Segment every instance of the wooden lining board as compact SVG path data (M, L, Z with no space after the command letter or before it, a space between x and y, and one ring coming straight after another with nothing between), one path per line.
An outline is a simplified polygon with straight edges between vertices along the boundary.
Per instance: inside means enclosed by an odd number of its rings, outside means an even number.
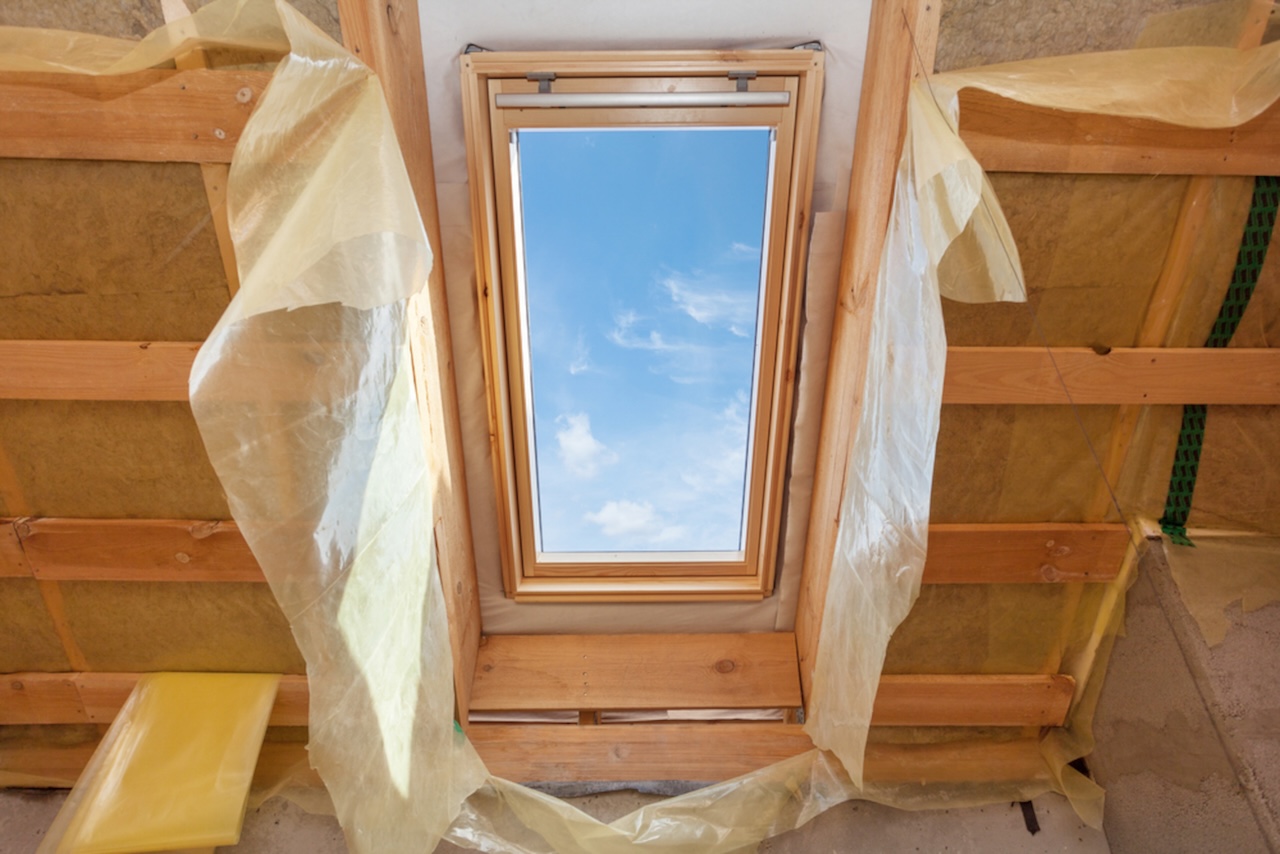
M94 76L77 74L0 72L0 112L6 119L0 126L0 157L28 158L227 163L249 117L271 78L271 72L197 69L179 71L155 69L123 75Z
M1209 175L1251 176L1271 173L1280 159L1280 104L1274 105L1256 118L1235 128L1187 128L1145 119L1078 113L1025 104L980 90L966 88L960 92L960 136L986 171L1065 173Z
M1280 405L1280 349L1128 348L1099 353L1088 348L982 347L949 347L942 403L961 404L1133 404L1195 404Z
M1061 726L1065 720L1075 688L1075 680L1065 675L886 675L881 677L872 717L872 725L917 726Z
M490 636L481 641L470 705L473 711L501 711L577 709L594 711L715 708L795 708L801 705L794 637L791 633L751 634L621 635L521 635Z
M233 521L94 519L22 519L12 524L0 519L0 574L60 581L265 582L261 570ZM927 584L1051 583L1075 581L1108 581L1116 576L1129 540L1124 525L1100 523L982 523L974 524L936 524L929 527L929 553L922 580Z

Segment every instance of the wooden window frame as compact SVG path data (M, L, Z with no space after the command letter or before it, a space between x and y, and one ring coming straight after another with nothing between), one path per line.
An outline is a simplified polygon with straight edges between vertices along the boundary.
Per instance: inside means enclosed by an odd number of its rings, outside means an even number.
M772 592L778 551L795 374L795 365L822 76L822 53L808 50L724 52L520 53L473 53L462 57L463 96L477 263L477 279L504 584L508 596L520 600L565 601L759 600ZM508 135L515 128L558 127L677 127L681 126L770 127L777 131L769 223L768 272L760 290L764 306L759 336L756 416L751 426L750 476L746 486L746 522L741 559L683 560L673 556L601 561L536 559L529 445L521 352ZM529 75L553 72L553 93L736 91L745 84L751 92L784 91L790 94L788 106L528 108L497 107L497 94L538 92L540 83ZM731 79L730 71L755 71L750 81Z

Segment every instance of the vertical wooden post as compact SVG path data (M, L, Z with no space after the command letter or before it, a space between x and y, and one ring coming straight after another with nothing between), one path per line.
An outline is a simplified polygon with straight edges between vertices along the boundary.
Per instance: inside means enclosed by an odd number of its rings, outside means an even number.
M876 292L878 270L891 212L895 176L904 138L908 95L916 60L912 37L923 4L937 0L875 0L872 9L855 144L839 288L819 442L814 490L796 622L802 685L806 700L811 696L813 668L820 634L848 462L861 413L867 360L866 348Z
M443 269L441 240L417 2L413 0L338 0L344 45L378 74L397 133L419 209L435 259L426 292L411 310L415 376L425 415L424 439L443 451L443 464L434 495L436 549L450 627L458 721L465 727L480 635L480 614L461 441L461 429L452 364L452 350Z

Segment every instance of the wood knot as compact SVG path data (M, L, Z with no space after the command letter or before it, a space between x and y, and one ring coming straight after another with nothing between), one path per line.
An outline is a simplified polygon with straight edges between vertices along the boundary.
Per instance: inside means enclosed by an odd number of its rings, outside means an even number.
M15 691L22 691L25 687L23 682L19 680L13 680L10 684L11 689Z
M735 662L729 659L721 659L715 663L714 668L716 671L722 674L727 674L732 672L735 670L736 666Z
M187 553L179 552L175 554L175 560L182 564L186 564L190 562L191 558Z

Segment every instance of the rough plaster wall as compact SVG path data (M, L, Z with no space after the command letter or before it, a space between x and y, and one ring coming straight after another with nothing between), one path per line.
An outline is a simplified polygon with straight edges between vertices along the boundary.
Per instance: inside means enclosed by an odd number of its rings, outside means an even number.
M1038 57L1126 49L1135 46L1149 16L1187 7L1206 5L1206 0L1130 0L1120 3L1109 0L943 0L935 68L943 71Z
M1259 825L1258 816L1236 774L1242 746L1257 752L1244 754L1261 778L1262 790L1280 791L1275 740L1277 714L1275 645L1280 636L1280 609L1273 606L1250 616L1268 614L1264 631L1241 633L1233 647L1210 659L1206 648L1183 645L1195 630L1189 614L1182 610L1158 547L1143 560L1137 582L1129 592L1125 636L1116 642L1094 722L1097 747L1089 763L1107 792L1106 834L1116 854L1141 851L1188 852L1273 850Z

